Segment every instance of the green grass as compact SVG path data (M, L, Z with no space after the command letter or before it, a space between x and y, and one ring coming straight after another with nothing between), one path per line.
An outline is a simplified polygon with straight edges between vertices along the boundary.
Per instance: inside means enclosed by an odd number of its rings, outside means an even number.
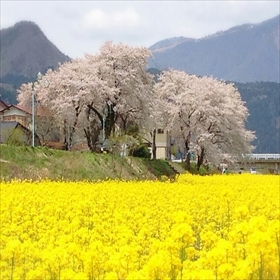
M144 161L148 169L149 170L158 177L160 177L164 175L168 177L171 173L172 175L175 173L173 169L171 167L166 161L160 160L151 160L146 159L142 160Z
M66 180L104 180L110 178L117 178L129 180L134 179L154 179L159 178L163 173L167 176L173 176L174 172L164 161L160 160L153 161L149 160L131 157L121 157L116 155L106 154L96 154L89 152L65 151L50 149L46 147L12 146L13 145L0 145L0 180L23 179L27 179L38 180L46 178L53 180L63 179Z
M160 179L165 176L173 180L176 176L176 171L171 167L168 161L162 160L151 160L143 158L131 157L122 157L111 154L99 154L88 152L66 151L51 149L45 147L15 146L3 144L0 147L0 180L23 179L41 180L47 178L53 180L63 179L76 181L81 180L92 180L92 181L118 178L128 180L148 180ZM196 174L208 174L212 172L202 167L198 173L193 163L191 166L191 173ZM171 165L177 167L180 173L185 173L185 162L181 163L172 163Z

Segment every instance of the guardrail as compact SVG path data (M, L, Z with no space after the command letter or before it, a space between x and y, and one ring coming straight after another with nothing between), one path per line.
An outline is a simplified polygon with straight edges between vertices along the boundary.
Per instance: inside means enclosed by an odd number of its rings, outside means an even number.
M280 154L252 154L247 156L250 158L260 160L267 160L276 159L280 159Z
M244 158L259 160L280 160L280 154L246 154L248 155L243 155L243 159ZM182 159L172 159L173 162L181 162L185 160Z

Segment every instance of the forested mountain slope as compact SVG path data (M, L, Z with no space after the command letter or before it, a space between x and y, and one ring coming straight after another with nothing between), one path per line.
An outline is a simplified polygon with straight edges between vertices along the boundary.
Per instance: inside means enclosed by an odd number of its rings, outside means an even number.
M39 71L43 73L49 68L54 69L61 63L72 60L66 55L65 55L51 42L48 39L41 30L34 22L22 21L15 24L14 26L0 30L1 43L0 54L0 82L1 98L8 103L13 104L16 102L16 89L23 83L35 80L36 76Z
M250 115L246 124L247 129L251 130L256 131L257 138L253 143L256 147L255 153L280 153L280 84L272 82L257 82L253 83L235 83L236 86L241 94L242 98L246 103L246 105L249 110Z

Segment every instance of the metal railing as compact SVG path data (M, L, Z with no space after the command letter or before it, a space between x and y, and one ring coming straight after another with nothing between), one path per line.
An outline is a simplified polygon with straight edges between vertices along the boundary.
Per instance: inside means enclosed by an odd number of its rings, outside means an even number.
M248 158L259 160L267 160L280 159L280 154L253 154L248 156L250 157Z
M243 155L244 160L246 158L252 160L280 160L280 154L245 154L247 155ZM185 160L186 159L172 159L173 162L181 162Z

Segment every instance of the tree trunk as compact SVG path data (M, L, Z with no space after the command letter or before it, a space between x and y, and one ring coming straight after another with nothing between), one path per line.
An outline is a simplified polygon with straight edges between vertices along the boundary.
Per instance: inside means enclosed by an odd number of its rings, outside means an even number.
M167 131L167 137L166 141L167 143L166 152L166 156L167 160L171 160L171 138L169 134L169 131Z
M108 136L110 136L115 124L116 120L117 120L117 116L113 108L114 108L115 104L110 104L106 103L106 112L101 112L101 113L94 108L93 103L86 106L88 107L87 114L89 120L90 115L92 110L94 113L98 118L101 124L102 129L104 129L105 139L110 137Z
M189 131L189 133L185 140L186 156L186 170L189 171L190 171L190 158L191 160L190 153L190 148L189 146L190 142L190 138L191 134Z
M73 142L73 138L78 124L78 120L80 112L80 107L78 106L76 107L75 108L75 113L76 111L74 121L72 128L70 125L68 128L69 129L68 142L67 142L69 150L71 147Z
M152 159L155 160L156 158L156 129L154 129L152 133Z
M200 167L203 163L205 154L205 150L204 146L201 150L201 152L199 156L198 154L197 164L196 168L198 172L200 168Z
M100 127L99 129L96 120L92 120L91 122L90 120L90 125L84 129L85 134L87 141L88 146L90 150L90 151L95 152L100 152L99 148L97 148L98 140L100 132Z
M64 121L63 131L64 137L64 143L66 144L68 151L69 149L69 140L68 129L67 129L69 125L67 123L66 118Z
M93 152L93 148L90 135L89 128L90 127L85 128L84 130L87 141L88 146L91 152L92 150Z
M113 128L116 120L115 117L115 113L111 107L113 106L108 106L108 112L106 116L105 117L105 138L109 138L111 134Z
M187 152L186 157L186 170L189 171L190 171L190 154L191 153Z

